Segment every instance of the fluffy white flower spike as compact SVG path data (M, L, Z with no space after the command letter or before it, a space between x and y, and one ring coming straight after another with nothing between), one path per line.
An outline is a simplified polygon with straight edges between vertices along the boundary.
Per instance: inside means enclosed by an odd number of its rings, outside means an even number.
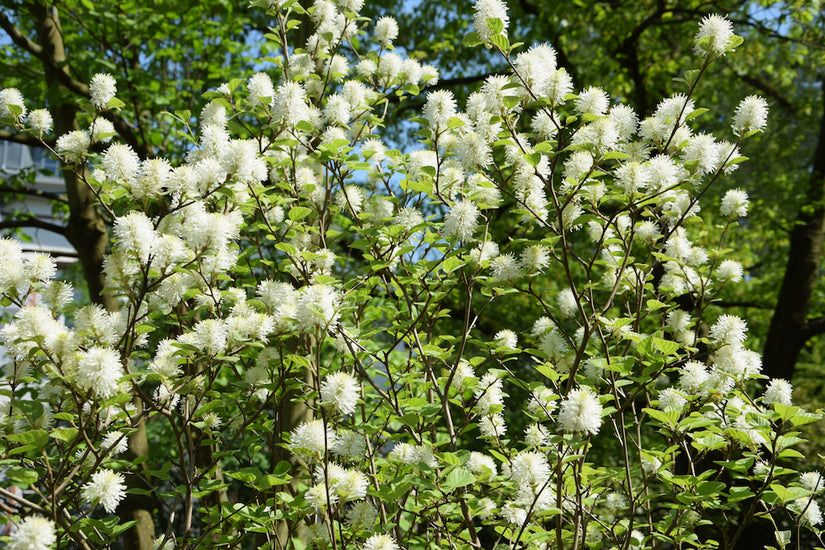
M95 503L102 505L106 512L110 514L114 513L119 503L125 496L125 480L123 475L108 469L102 469L92 475L91 481L84 486L83 491L83 497L86 502Z
M16 119L23 118L27 112L22 94L15 88L7 88L0 90L0 116ZM16 114L14 110L20 111ZM11 109L12 106L16 109Z
M111 100L115 97L116 91L116 83L115 79L112 75L105 73L98 73L93 76L90 82L89 89L91 102L96 109L103 110L107 108Z
M739 135L755 130L763 130L767 124L768 108L767 101L762 97L751 95L742 100L737 108L732 125L734 132Z
M17 528L11 535L7 548L9 550L46 550L56 542L56 537L54 524L52 521L42 517L29 516L18 523Z
M359 397L357 380L350 374L343 372L339 372L327 376L321 384L320 390L321 396L321 402L329 404L342 414L346 415L354 412Z
M585 387L571 391L561 405L558 422L561 429L568 432L583 432L593 435L597 434L601 425L602 406L597 395L590 389Z
M717 14L712 14L705 17L700 23L700 27L695 37L695 53L698 55L709 55L713 57L723 56L729 51L734 49L734 35L731 21Z
M500 33L490 26L489 21L497 19L503 24L503 28L500 32L506 33L509 23L509 18L507 12L507 5L501 0L477 0L474 6L474 10L473 22L475 30L485 44L489 42L490 38Z

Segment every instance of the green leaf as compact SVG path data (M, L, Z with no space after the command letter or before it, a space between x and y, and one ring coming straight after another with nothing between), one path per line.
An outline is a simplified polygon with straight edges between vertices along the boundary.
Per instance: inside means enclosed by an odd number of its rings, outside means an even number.
M678 350L680 346L677 342L675 342L654 337L653 342L654 346L663 354L669 356L675 354Z
M26 445L32 446L39 449L44 447L48 441L49 435L47 431L38 429L14 434L8 434L5 436L8 440Z
M21 488L25 489L34 484L40 476L36 471L24 467L12 466L5 470L5 476L14 483L13 484Z
M462 41L463 46L470 48L476 47L482 43L481 37L478 33L474 32L468 32L464 37Z
M56 428L51 431L50 436L54 439L64 441L70 443L75 440L78 434L78 429L74 428Z
M496 34L502 33L504 29L504 25L502 20L498 18L486 18L486 23L491 33Z
M490 42L499 48L502 52L509 53L510 44L508 39L505 35L501 34L497 34L490 38Z
M290 209L288 216L291 221L296 222L310 215L312 211L310 208L299 206L295 206Z
M443 487L445 492L451 492L457 488L458 488L473 484L475 481L475 476L465 468L459 467L451 471L447 476L446 481Z
M532 166L537 166L541 160L542 156L541 153L535 152L529 153L524 155L524 159Z

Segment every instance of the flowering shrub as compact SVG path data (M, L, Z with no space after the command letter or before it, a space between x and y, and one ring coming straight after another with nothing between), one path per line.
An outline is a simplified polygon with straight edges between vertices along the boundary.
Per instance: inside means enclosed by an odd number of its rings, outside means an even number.
M726 19L711 15L696 34L697 70L688 73L686 93L669 97L645 120L595 86L577 87L546 44L526 49L509 44L506 6L499 0L480 0L465 46L485 46L505 58L512 73L490 76L461 110L449 90L430 91L419 118L421 149L402 153L381 140L383 121L398 101L438 82L438 71L393 51L399 25L386 16L373 26L358 16L360 0L316 1L305 24L297 2L257 2L273 15L272 39L283 48L272 68L208 91L197 124L178 114L191 146L184 164L139 157L127 144L109 143L115 133L100 111L119 108L114 77L96 74L90 85L90 127L58 137L53 153L89 185L113 221L113 245L104 267L110 291L119 297L119 311L74 305L70 285L53 279L56 267L44 256L24 257L13 241L1 240L0 291L17 313L0 331L9 356L1 452L4 468L2 495L17 506L11 548L100 547L130 531L115 513L133 497L149 497L159 517L157 547L395 548L732 548L757 516L773 522L777 547L786 547L802 527L818 535L820 474L794 470L799 426L819 418L792 405L790 383L774 379L755 396L761 357L746 347L746 321L709 309L721 289L743 279L743 270L723 242L749 209L746 192L730 189L721 201L721 240L702 247L701 199L744 159L738 151L744 140L766 127L767 103L759 97L745 97L733 116L730 142L700 131L692 92L711 64L741 43ZM16 89L0 91L2 121L40 138L51 130L48 112L28 109ZM484 310L519 307L533 329L486 330ZM127 449L129 437L144 424L163 451L137 457ZM314 25L305 44L289 44L290 33L301 24Z

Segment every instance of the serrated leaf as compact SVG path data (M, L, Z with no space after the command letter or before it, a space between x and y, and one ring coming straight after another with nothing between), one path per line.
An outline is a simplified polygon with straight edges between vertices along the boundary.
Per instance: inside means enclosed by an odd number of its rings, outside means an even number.
M477 32L468 32L464 37L461 42L466 48L474 48L480 44L481 44L481 38Z
M32 446L35 448L43 448L48 441L49 435L45 430L32 430L20 433L8 434L5 436L8 440L26 445Z
M485 20L489 29L493 34L497 34L501 33L504 29L504 24L502 20L498 18L489 18Z
M502 34L498 34L491 37L490 40L491 43L499 48L502 52L508 53L510 46L508 38Z
M300 206L295 206L290 209L288 216L290 220L294 221L298 221L306 217L311 214L312 210L306 207Z
M450 472L447 476L444 486L444 492L450 492L458 488L473 484L475 481L475 476L465 468L459 467Z

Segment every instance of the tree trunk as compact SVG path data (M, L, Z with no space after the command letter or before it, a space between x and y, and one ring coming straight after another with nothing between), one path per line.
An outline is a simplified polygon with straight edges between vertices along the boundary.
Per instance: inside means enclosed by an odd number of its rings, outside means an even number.
M764 373L772 378L792 379L799 353L807 340L813 335L808 317L813 289L818 278L825 237L825 162L825 81L821 81L823 92L823 112L813 166L806 192L805 203L800 209L790 236L790 248L784 276L766 340L763 359Z
M109 294L103 292L105 281L103 270L103 259L108 243L107 226L96 205L96 198L87 185L70 170L64 170L63 174L69 203L70 213L66 234L68 240L76 249L85 275L91 300L106 307L109 311L118 309L118 302ZM35 3L31 9L38 22L38 36L47 86L57 92L52 95L56 100L51 109L56 136L78 129L74 94L61 85L61 79L57 71L65 70L67 58L58 17L56 10ZM151 513L144 503L137 503L135 499L127 499L120 506L118 512L125 521L136 520L136 525L123 534L126 550L151 550L154 537L154 524ZM131 457L148 456L148 444L144 424L139 424L138 431L129 438L130 452Z

